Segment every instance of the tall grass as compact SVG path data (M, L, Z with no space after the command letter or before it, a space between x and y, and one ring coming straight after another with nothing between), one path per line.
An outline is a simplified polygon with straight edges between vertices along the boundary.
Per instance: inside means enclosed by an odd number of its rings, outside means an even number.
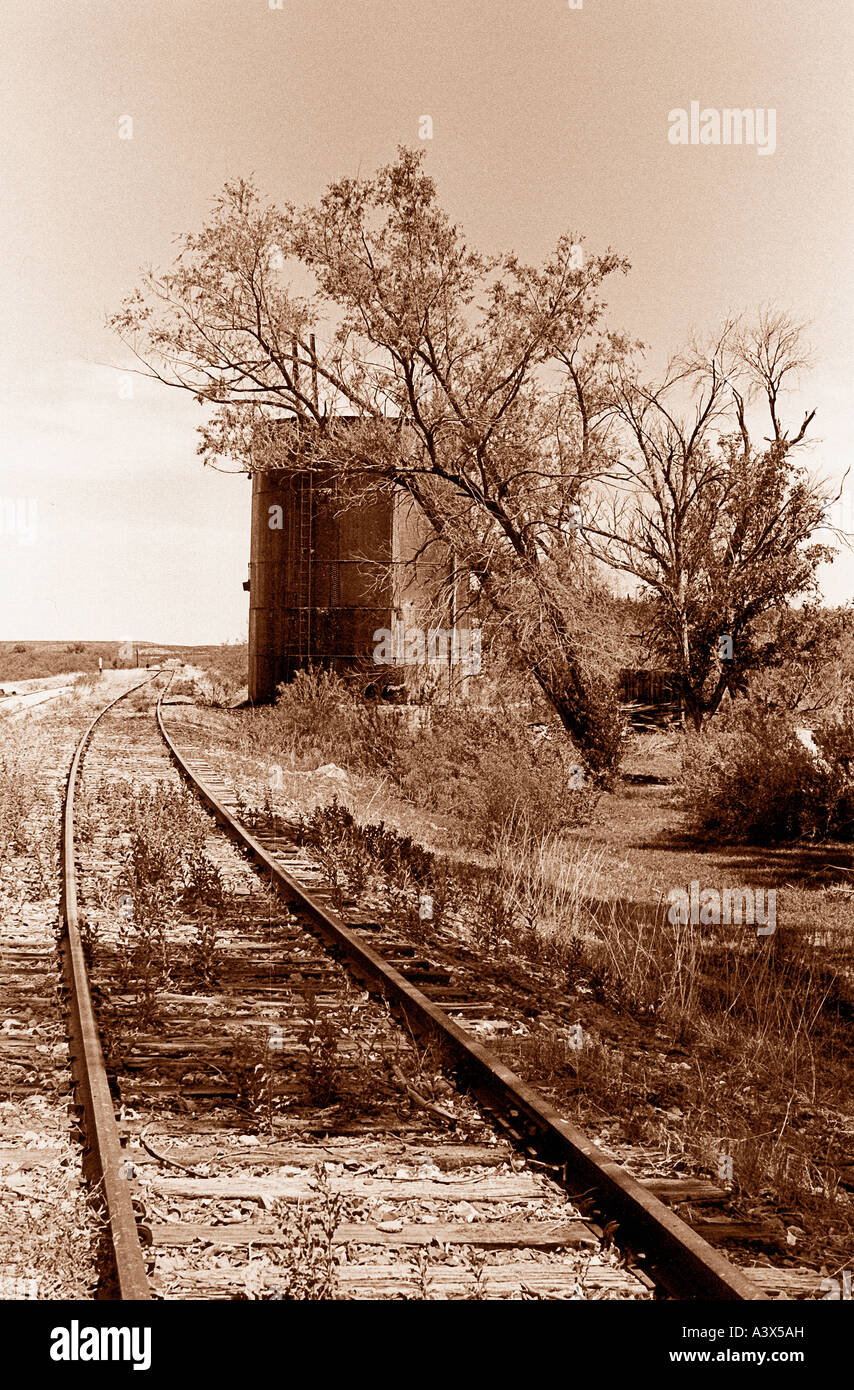
M0 863L12 853L25 853L30 849L37 834L36 818L39 813L43 813L49 802L48 790L42 774L45 763L49 765L50 753L44 735L34 735L33 730L13 727L4 730L3 742L0 746Z
M249 732L249 750L286 768L309 769L331 761L358 774L384 777L409 803L454 820L463 842L475 847L490 847L498 842L508 822L525 823L534 836L579 824L589 819L599 794L593 787L575 787L576 756L561 729L547 729L546 736L534 742L528 723L516 708L485 710L462 705L437 706L412 716L412 711L361 699L354 687L330 672L315 670L299 673L289 685L281 687L276 706L254 713Z
M609 896L603 853L556 834L535 835L522 817L508 820L488 863L475 866L428 853L387 826L361 826L336 801L313 813L309 833L323 849L340 889L379 891L425 935L450 922L496 969L539 971L548 985L576 998L581 1018L587 999L614 1017L630 1018L656 1038L648 1064L636 1063L607 1037L587 1033L580 1049L557 1030L535 1030L525 1043L511 1043L516 1063L569 1088L582 1105L595 1102L623 1112L636 1142L672 1144L674 1137L643 1101L660 1083L660 1048L685 1046L682 1054L697 1059L679 1074L678 1101L691 1126L681 1143L714 1172L721 1149L735 1156L737 1185L755 1193L766 1185L782 1200L818 1200L815 1171L788 1118L801 1106L829 1100L851 1069L850 1001L827 956L809 933L779 930L773 937L759 937L749 928L734 936L731 927L702 927L668 919L666 904L645 908ZM418 922L417 903L424 890L434 896L436 909L432 922ZM828 1070L822 1079L816 1059Z

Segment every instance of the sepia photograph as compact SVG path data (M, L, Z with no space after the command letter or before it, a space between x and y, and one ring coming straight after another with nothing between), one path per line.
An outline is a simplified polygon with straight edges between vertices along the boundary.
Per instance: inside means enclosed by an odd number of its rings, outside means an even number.
M839 0L5 0L2 30L3 281L0 514L0 1326L43 1374L246 1375L290 1333L326 1337L329 1369L357 1315L384 1338L404 1333L392 1305L474 1301L574 1305L520 1312L516 1338L555 1332L600 1372L693 1377L695 1365L796 1366L816 1379L854 1330L854 566L851 62L854 9ZM478 1332L457 1326L451 1343L483 1374ZM439 1332L428 1309L415 1334Z

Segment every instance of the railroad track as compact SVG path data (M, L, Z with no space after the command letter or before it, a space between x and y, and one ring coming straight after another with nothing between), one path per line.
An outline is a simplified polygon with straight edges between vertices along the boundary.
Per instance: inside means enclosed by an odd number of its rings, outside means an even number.
M41 710L68 694L74 688L70 685L12 695L0 695L0 716L10 721L16 720L35 710Z
M72 1024L93 1177L101 1182L108 1213L117 1295L123 1298L315 1297L651 1298L750 1300L786 1289L772 1268L743 1273L666 1204L715 1185L676 1180L642 1184L600 1150L477 1038L472 1021L483 1014L466 981L367 923L334 911L319 868L288 836L243 825L233 793L220 778L176 705L164 719L162 693L155 711L128 712L115 700L87 730L71 764L64 815L63 904ZM118 805L128 779L174 799L186 783L208 810L201 851L218 907L187 895L159 915L169 974L146 996L128 980L129 929L118 908L123 880L114 832L97 808ZM86 833L75 850L75 794L82 795Z

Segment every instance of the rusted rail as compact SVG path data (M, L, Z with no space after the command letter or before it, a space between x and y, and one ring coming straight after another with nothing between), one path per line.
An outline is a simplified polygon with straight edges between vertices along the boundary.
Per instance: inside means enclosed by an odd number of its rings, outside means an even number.
M157 724L176 766L231 839L246 851L280 891L296 903L328 945L345 958L351 970L373 991L384 995L419 1033L438 1039L446 1055L453 1060L462 1079L535 1147L546 1161L561 1167L568 1192L595 1198L608 1220L618 1222L617 1242L632 1253L663 1291L678 1299L755 1300L762 1295L743 1274L575 1127L561 1118L542 1096L501 1062L369 946L360 941L351 929L305 888L297 883L220 801L212 789L192 771L168 733L162 717L162 694L156 709Z
M100 1188L106 1212L109 1239L118 1295L123 1300L149 1300L151 1295L133 1209L130 1184L121 1172L126 1161L121 1146L103 1053L96 1024L79 925L74 846L74 798L80 766L89 741L98 722L121 700L150 682L152 676L111 701L90 723L76 747L67 780L61 823L61 914L64 976L69 993L69 1024L72 1073L82 1107L88 1148L83 1163L89 1179Z

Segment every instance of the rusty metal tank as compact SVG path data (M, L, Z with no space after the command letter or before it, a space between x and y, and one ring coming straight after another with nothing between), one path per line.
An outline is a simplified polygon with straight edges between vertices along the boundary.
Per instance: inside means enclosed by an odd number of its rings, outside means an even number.
M249 699L256 704L274 700L278 685L309 665L386 677L374 667L375 634L405 622L427 604L435 604L435 595L447 573L449 552L436 544L430 523L400 488L367 488L363 480L349 480L318 464L301 469L291 447L288 468L266 468L252 472L252 511L249 586Z

